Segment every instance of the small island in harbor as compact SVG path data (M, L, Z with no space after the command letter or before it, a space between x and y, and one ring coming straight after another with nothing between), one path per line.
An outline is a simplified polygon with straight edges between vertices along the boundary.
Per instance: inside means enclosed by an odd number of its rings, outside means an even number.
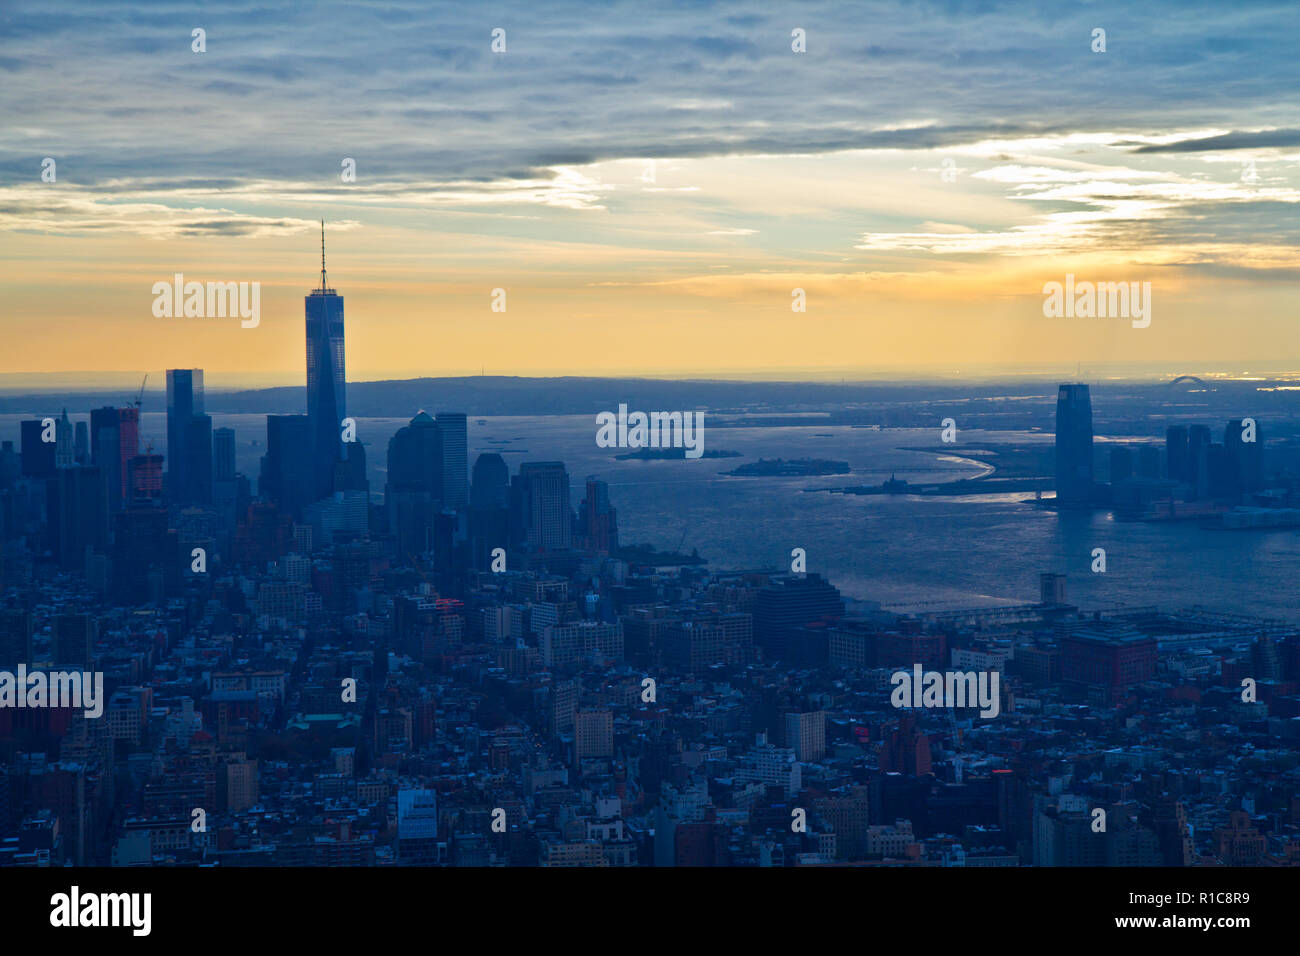
M615 456L616 460L670 460L685 459L686 448L681 447L655 448L645 447L632 452ZM727 450L704 450L701 457L706 458L726 458L743 457L743 453Z
M745 464L722 474L745 477L765 476L798 477L836 475L851 473L851 469L847 462L812 458L786 459L779 458L774 460L760 459L756 462Z

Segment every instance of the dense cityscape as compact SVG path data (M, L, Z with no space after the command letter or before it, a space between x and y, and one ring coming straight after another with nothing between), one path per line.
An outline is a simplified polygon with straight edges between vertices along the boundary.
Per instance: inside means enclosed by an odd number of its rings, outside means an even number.
M140 401L28 421L0 453L0 527L3 531L0 667L21 675L0 685L0 865L447 866L1267 866L1300 864L1300 637L1291 623L1216 612L1072 606L1066 575L1043 569L1038 603L899 613L868 606L851 611L829 577L802 568L713 570L701 558L623 546L608 484L588 476L575 509L565 463L527 460L513 473L499 453L468 460L467 413L417 411L389 442L383 499L373 496L345 385L343 297L328 285L323 250L320 283L306 298L306 415L267 415L264 454L256 480L235 470L235 433L205 415L202 369L167 371L166 456L140 444ZM1293 523L1299 479L1268 468L1259 424L1234 418L1216 442L1208 425L1170 426L1165 447L1113 448L1107 483L1096 479L1090 387L1061 384L1055 438L1056 495L1038 505L1282 527ZM54 700L55 672L103 676L98 702ZM970 678L969 697L930 696L932 671ZM23 674L50 672L49 699L29 694ZM915 671L916 696L901 703L891 687Z

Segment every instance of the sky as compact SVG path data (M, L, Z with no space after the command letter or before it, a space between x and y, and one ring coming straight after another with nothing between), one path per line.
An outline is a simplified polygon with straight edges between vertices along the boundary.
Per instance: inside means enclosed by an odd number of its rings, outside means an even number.
M55 373L80 380L173 367L205 367L209 386L303 382L303 295L319 282L319 220L326 220L329 284L345 296L349 380L459 374L858 377L1156 366L1229 374L1298 369L1294 286L1300 275L1300 6L1288 3L851 3L203 4L73 2L0 4L0 198L1 382L19 383ZM259 282L261 315L255 329L227 317L155 317L153 285L181 273L187 281ZM1044 316L1044 283L1075 281L1150 283L1150 325L1140 329L1125 317ZM355 160L355 182L342 181L344 159Z

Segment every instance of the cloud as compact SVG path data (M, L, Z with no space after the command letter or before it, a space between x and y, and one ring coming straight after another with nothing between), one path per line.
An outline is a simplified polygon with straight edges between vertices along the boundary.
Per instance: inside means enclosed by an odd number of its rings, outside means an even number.
M112 201L75 189L58 190L46 185L0 188L0 229L43 233L84 234L130 233L153 239L169 239L200 236L232 236L255 237L298 234L319 228L315 220L251 215L220 208L197 206L180 209L154 202ZM342 221L333 225L341 229L356 228L357 222Z
M1103 160L1125 150L1114 135L1111 143L1094 145L1085 161L1048 156L1030 156L1013 143L985 144L983 152L1004 160L972 174L970 178L1005 189L1007 198L1026 208L1022 221L999 228L972 228L965 224L927 221L916 231L870 231L862 234L856 248L862 251L907 253L946 257L1102 256L1113 262L1198 266L1213 262L1226 267L1290 274L1300 260L1300 187L1284 182L1249 181L1243 176L1212 180L1198 168L1136 168ZM1032 150L1052 145L1034 141Z
M41 117L36 135L0 135L0 168L12 179L31 174L32 156L76 156L81 183L124 175L330 181L341 156L355 156L373 176L388 180L454 181L634 156L690 157L876 148L929 149L984 140L1124 127L1136 134L1200 123L1230 128L1271 126L1267 118L1295 110L1293 10L1285 3L1257 3L1240 10L1210 3L1093 4L1077 10L1039 14L1014 4L925 3L923 22L910 2L770 4L757 16L748 2L674 3L670 15L647 19L633 0L614 0L595 18L586 2L506 3L487 15L477 7L363 0L343 7L233 3L216 10L163 2L140 12L85 0L63 3L56 18L35 0L8 3L0 115ZM1106 21L1111 52L1090 53L1091 28ZM808 31L808 53L792 53L789 28L796 23ZM207 53L191 53L189 31L200 24L207 32ZM490 52L490 29L507 30L507 53Z
M506 3L492 11L403 0L359 0L344 7L269 6L247 0L208 10L165 0L142 11L72 0L53 18L36 0L17 0L6 7L0 135L0 230L95 234L126 232L150 237L291 235L325 215L353 223L435 212L482 216L485 230L511 219L531 242L560 246L554 223L582 214L585 241L689 249L692 240L722 256L759 253L738 269L848 255L886 273L919 258L1101 253L1144 261L1284 269L1297 240L1295 174L1261 161L1258 182L1216 181L1188 164L1224 163L1218 153L1300 146L1300 131L1278 120L1297 112L1293 10L1287 3L1109 2L1049 14L1017 5L953 2L907 2L767 4L760 13L739 0L673 4L670 15L648 19L634 0L613 0L594 18L586 2ZM691 177L706 161L722 157L838 157L865 156L858 178L831 178L807 215L777 169L741 197ZM932 187L872 192L869 177L901 155L906 170L958 177L943 200ZM609 163L630 160L683 165L651 185L606 175ZM1091 53L1091 30L1100 23L1108 29L1108 53ZM43 156L59 159L58 184L38 180ZM807 53L791 52L790 29L807 30ZM190 29L207 31L207 53L191 52ZM357 162L356 183L338 180L344 156ZM491 53L491 29L507 32L507 53ZM634 229L608 227L610 211L626 213ZM719 243L705 237L750 237L753 242Z
M277 205L315 212L338 201L344 189L348 206L377 209L462 208L489 209L521 204L580 210L602 208L597 200L609 190L579 170L558 167L532 179L508 179L497 182L372 182L326 189L319 184L297 182L161 179L112 179L88 187L72 183L30 183L0 188L0 230L54 233L127 233L159 239L214 234L256 237L295 234L317 222L316 218L270 217L228 208L235 205L258 209ZM343 229L356 225L355 221L330 219Z
M1144 145L1135 149L1136 153L1176 153L1265 149L1300 146L1300 129L1273 129L1251 132L1234 132L1208 137L1187 139L1166 143Z

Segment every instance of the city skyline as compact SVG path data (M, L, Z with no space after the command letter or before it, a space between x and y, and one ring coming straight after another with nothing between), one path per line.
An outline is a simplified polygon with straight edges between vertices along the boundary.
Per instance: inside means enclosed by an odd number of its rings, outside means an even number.
M0 690L0 747L17 748L0 793L0 865L1286 867L1300 860L1285 769L1271 786L1256 786L1255 742L1283 748L1294 742L1286 720L1300 713L1300 643L1293 623L1196 605L1093 608L1068 592L1066 569L1038 571L1039 601L904 610L852 599L837 584L830 542L796 520L765 534L812 543L817 571L799 546L789 567L737 567L620 538L619 511L680 481L663 472L618 487L592 474L573 508L573 476L551 453L554 434L487 439L489 447L528 455L513 474L497 451L479 453L468 482L468 416L418 411L388 442L384 504L370 502L361 445L335 436L348 428L342 295L321 283L303 298L308 414L266 415L266 450L256 488L240 470L236 431L212 425L203 368L167 369L167 482L160 480L162 455L131 455L139 404L21 422L22 448L0 447L0 687L78 668L77 696L17 705L35 716L14 716ZM1112 442L1106 482L1097 473L1093 396L1087 383L1058 385L1051 501L1015 478L1035 473L1014 427L998 467L937 489L968 510L980 495L1018 498L1021 521L1050 507L1064 532L1094 511L1122 521L1220 520L1219 534L1300 527L1300 490L1290 453L1266 458L1263 434L1295 434L1294 418L1228 417L1221 443L1204 422L1169 423L1163 456L1150 441ZM816 476L817 460L708 476L688 496L755 535L754 518L719 506L728 476ZM757 508L788 514L804 491L860 496L864 486L798 489L776 480L757 499ZM945 418L937 447L892 450L975 465L950 453L978 454L998 428L964 446ZM878 492L903 496L911 534L933 489L891 479ZM1230 776L1206 786L1200 756L1230 739L1247 757L1223 762ZM1214 722L1198 753L1188 755L1184 705L1194 700ZM1048 553L1006 549L1021 573L1056 563ZM89 801L110 771L130 780L110 801ZM1117 577L1136 538L1122 534L1112 552ZM586 434L607 465L629 457ZM147 779L124 756L153 749ZM873 553L891 537L866 534L853 548ZM1183 405L1177 421L1211 415L1209 404ZM1108 573L1106 548L1091 549L1092 575ZM855 425L757 428L796 442L789 432ZM1190 777L1176 792L1155 759ZM1132 713L1141 713L1142 747L1132 745ZM125 464L126 500L112 490Z
M1297 10L1272 1L1024 6L993 0L745 5L738 0L433 8L409 0L304 6L66 3L56 12L18 0L0 10L0 263L10 347L0 354L0 862L17 928L108 927L161 939L195 933L194 900L228 904L224 922L246 934L334 894L366 932L400 917L409 868L459 869L595 868L604 890L624 869L826 869L828 913L864 884L897 915L872 940L912 942L936 893L989 913L975 936L1029 941L1101 927L1264 928L1280 900L1272 870L1300 866L1300 366L1292 303L1300 266L1300 149ZM515 874L548 910L545 874ZM322 919L268 932L306 942Z

